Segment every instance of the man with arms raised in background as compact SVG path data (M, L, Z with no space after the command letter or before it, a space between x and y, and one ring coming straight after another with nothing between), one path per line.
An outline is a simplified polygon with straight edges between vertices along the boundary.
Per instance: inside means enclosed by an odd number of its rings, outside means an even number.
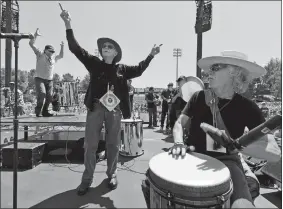
M54 115L48 112L49 105L52 99L52 87L53 71L55 63L60 59L62 59L64 54L64 42L61 43L61 49L59 55L55 55L55 51L54 47L50 45L46 45L43 52L35 46L35 42L38 36L40 36L38 28L29 43L30 46L33 50L36 56L35 82L36 91L37 97L37 105L35 109L35 113L38 118L42 114L43 117L49 117Z

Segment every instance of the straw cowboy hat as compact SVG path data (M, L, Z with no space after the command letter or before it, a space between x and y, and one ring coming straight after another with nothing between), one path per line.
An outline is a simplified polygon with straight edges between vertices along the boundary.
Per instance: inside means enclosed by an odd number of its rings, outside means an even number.
M117 42L109 38L100 38L97 40L98 50L99 48L99 52L102 56L102 48L104 43L108 42L114 45L115 48L118 54L116 56L113 61L114 63L118 63L121 60L122 56L122 52L121 48Z
M198 66L205 71L208 71L213 64L228 64L237 66L241 67L245 69L249 72L252 79L257 78L265 74L266 70L262 67L258 65L255 63L248 61L248 58L246 54L240 52L234 51L223 51L220 56L212 56L203 58L198 61Z

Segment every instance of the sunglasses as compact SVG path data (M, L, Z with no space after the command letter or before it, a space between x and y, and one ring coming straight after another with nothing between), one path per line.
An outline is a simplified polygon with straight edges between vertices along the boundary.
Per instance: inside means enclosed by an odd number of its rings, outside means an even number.
M112 45L105 44L101 47L104 48L108 47L106 48L110 49L114 49L114 46Z
M210 68L211 71L216 72L222 69L224 69L228 67L230 65L226 64L213 64Z
M55 53L55 51L50 50L46 50L51 53Z

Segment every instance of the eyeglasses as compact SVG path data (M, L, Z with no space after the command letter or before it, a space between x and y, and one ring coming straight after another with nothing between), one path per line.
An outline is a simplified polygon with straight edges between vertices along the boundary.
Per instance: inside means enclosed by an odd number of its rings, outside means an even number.
M55 51L47 50L47 51L51 53L55 53Z
M226 64L213 64L210 68L211 71L216 72L222 69L224 69L228 67L230 65Z
M101 47L104 48L108 47L106 48L110 49L114 49L114 46L112 45L105 44Z

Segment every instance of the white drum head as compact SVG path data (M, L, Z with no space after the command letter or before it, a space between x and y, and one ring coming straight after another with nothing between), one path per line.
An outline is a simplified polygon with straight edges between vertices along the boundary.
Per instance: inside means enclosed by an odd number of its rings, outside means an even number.
M155 156L150 160L149 165L150 171L160 178L168 182L186 187L194 187L198 188L205 187L212 187L220 184L225 183L230 180L230 172L228 168L224 164L218 160L208 156L202 154L196 153L186 154L185 158L181 159L181 157L177 160L170 155L166 152L167 153L162 153Z
M195 92L200 91L204 89L204 85L202 81L202 80L197 77L190 76L186 78L186 80L187 82L181 87L182 97L184 101L188 102L192 96Z

